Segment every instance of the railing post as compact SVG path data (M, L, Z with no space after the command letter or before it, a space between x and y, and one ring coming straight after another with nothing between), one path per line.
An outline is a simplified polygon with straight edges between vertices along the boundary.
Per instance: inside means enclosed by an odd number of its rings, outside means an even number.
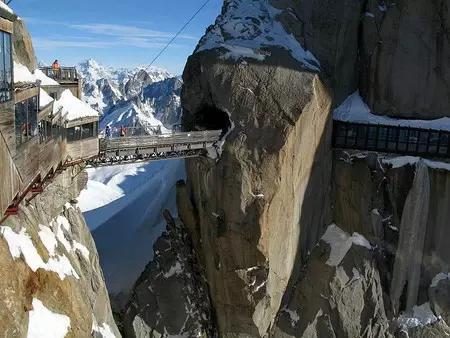
M439 130L438 139L437 151L437 155L441 154L440 153L441 141L442 134L442 130Z
M410 131L410 127L407 127L407 133L406 146L405 153L408 153L409 151L409 143Z
M426 153L428 153L429 152L430 144L431 131L431 129L428 129L428 135L426 145Z

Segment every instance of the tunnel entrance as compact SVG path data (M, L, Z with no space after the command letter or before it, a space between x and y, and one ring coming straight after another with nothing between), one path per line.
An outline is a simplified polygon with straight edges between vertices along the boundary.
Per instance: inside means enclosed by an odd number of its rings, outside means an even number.
M232 125L228 113L220 109L213 105L204 105L197 111L193 117L193 121L192 125L193 129L198 130L222 130L221 138L230 130Z

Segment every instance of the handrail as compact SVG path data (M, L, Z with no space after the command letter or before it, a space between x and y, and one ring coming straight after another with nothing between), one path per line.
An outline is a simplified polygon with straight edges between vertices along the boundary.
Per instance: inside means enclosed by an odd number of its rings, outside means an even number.
M40 70L47 76L55 80L64 81L74 81L74 82L78 81L78 75L77 71L75 67L60 67L56 69L51 67L41 67Z
M213 143L219 141L222 131L220 130L215 130L213 131L201 131L168 133L159 135L126 136L117 138L112 138L102 137L100 143L102 150L108 150L122 148L130 148L152 146L172 145L194 143L212 142Z

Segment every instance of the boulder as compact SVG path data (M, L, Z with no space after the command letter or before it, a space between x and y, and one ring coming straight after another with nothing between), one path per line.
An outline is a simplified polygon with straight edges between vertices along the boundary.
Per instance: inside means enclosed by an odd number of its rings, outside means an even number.
M383 295L382 288L375 258L375 253L365 238L355 233L351 236L335 225L331 225L319 243L313 250L298 282L293 288L290 295L286 296L286 300L277 317L271 336L276 337L367 337L390 337L388 330L389 325L384 309Z
M430 298L431 307L436 315L441 317L447 324L450 324L450 274L439 273L433 280L428 292L429 300Z

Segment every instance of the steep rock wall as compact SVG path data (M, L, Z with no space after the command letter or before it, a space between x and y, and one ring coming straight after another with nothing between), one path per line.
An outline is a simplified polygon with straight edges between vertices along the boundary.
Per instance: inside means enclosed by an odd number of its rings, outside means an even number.
M78 175L74 181L71 176L78 173L68 171L61 175L48 187L44 193L31 202L29 206L21 205L19 215L10 217L0 227L0 272L2 276L0 283L0 307L7 310L0 313L0 331L8 337L26 337L29 332L38 332L39 325L46 325L32 319L34 315L39 316L40 309L37 305L40 301L48 311L68 318L69 326L67 330L67 337L88 337L94 335L98 337L120 336L113 318L96 248L88 228L79 209L73 204L67 203L76 198L86 182L85 174Z
M335 151L333 167L333 220L348 231L356 231L364 235L379 246L381 255L378 260L378 266L382 279L386 309L390 316L398 315L399 311L409 310L415 305L428 301L428 288L436 274L448 271L450 254L445 243L449 232L448 225L449 212L447 207L450 197L449 182L450 178L449 165L409 157L387 158L386 155Z
M189 160L187 164L189 186L199 222L197 226L201 244L200 251L204 260L212 299L216 311L220 333L225 336L236 334L262 335L267 330L277 311L289 281L304 254L315 244L328 216L327 200L331 165L329 116L331 103L330 95L316 76L304 71L283 53L277 54L286 61L284 66L267 63L240 63L218 62L214 51L198 53L191 57L184 73L185 86L182 98L184 110L184 122L187 127L197 126L206 120L220 120L223 114L229 114L234 129L230 130L220 160Z
M446 0L418 0L382 1L368 0L366 7L365 14L362 20L360 49L361 53L361 75L360 88L365 99L376 113L407 118L419 118L428 119L449 116L450 104L450 6Z

